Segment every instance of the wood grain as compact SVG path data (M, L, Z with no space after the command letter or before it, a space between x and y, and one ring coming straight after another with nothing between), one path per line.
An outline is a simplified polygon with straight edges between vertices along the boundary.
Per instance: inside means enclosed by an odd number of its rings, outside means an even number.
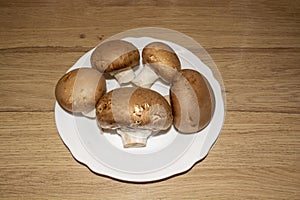
M300 13L299 5L294 1L276 1L271 4L261 1L250 3L246 1L227 1L210 3L198 1L192 1L188 3L183 3L176 1L161 3L161 1L148 1L132 3L132 1L127 0L122 2L114 1L83 1L45 2L28 3L3 1L0 10L0 34L0 48L33 47L57 46L70 47L78 46L87 47L92 47L99 43L99 38L106 38L120 32L133 28L149 26L156 26L174 29L182 32L192 37L206 47L222 48L227 47L262 47L266 48L289 47L298 48L300 43L299 39L300 31L299 21Z
M300 70L299 66L300 60L299 54L300 50L287 51L285 50L273 50L271 51L242 49L236 50L228 49L225 51L207 49L216 63L223 77L227 95L227 110L278 112L284 112L299 113L300 107L300 95L298 87L300 83ZM56 83L61 76L65 73L67 69L73 65L85 52L71 52L59 53L55 52L37 53L33 52L27 53L15 53L9 52L0 55L0 62L1 66L7 66L0 69L0 86L2 97L0 100L0 111L48 111L53 110L55 101L54 96L54 91ZM25 56L30 62L23 62ZM261 88L257 88L258 83Z
M45 1L37 0L25 2L20 0L0 1L0 165L0 199L165 199L300 199L300 67L300 1L230 1L209 1L149 0L133 1L127 0ZM207 50L217 65L222 75L226 90L227 113L223 129L219 138L208 156L187 172L158 182L139 184L118 181L107 177L97 175L75 160L60 138L56 128L54 117L54 90L57 80L86 52L108 37L125 30L147 26L156 26L174 29L191 36Z
M300 114L263 113L241 112L228 112L225 126L220 138L207 158L193 167L188 173L168 179L164 181L147 184L135 184L116 181L106 177L97 176L82 165L75 161L60 139L55 127L53 112L17 112L0 112L0 119L1 127L0 133L1 179L3 183L0 188L1 197L5 199L10 197L30 199L36 197L65 199L72 198L119 199L121 194L124 199L152 199L152 197L164 199L185 198L197 199L202 197L217 198L250 198L254 197L278 199L286 198L291 200L299 195L299 154L300 126L298 122L300 118ZM290 122L289 127L284 123Z

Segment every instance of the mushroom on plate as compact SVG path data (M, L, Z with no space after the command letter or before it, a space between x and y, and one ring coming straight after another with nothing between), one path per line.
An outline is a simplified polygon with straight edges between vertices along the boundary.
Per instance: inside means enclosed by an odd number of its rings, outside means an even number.
M188 69L183 69L176 75L172 83L170 90L170 98L173 114L174 120L173 124L178 131L184 133L195 133L199 131L207 126L211 120L214 112L215 100L213 92L207 80L198 72L194 70Z
M155 91L149 89L137 87L124 87L122 88L118 88L111 91L102 96L98 102L96 108L96 115L99 126L104 129L116 129L117 133L122 137L124 147L142 147L146 145L147 140L151 135L160 131L161 130L166 130L171 126L173 118L171 108L165 98Z
M142 58L144 66L143 70L138 75L132 82L136 85L142 87L148 88L160 77L168 83L171 83L174 76L181 67L180 61L177 55L172 48L165 44L161 42L152 42L144 47L142 54Z
M56 99L60 106L67 111L71 113L81 113L86 116L92 118L96 118L95 111L95 106L100 97L105 93L106 88L106 84L104 76L98 70L91 68L79 68L71 71L63 75L57 83L55 90Z
M91 65L98 70L103 73L107 73L115 77L120 84L127 83L136 77L132 68L139 65L140 59L140 55L138 49L132 44L126 41L120 40L112 40L102 43L96 47L91 56Z

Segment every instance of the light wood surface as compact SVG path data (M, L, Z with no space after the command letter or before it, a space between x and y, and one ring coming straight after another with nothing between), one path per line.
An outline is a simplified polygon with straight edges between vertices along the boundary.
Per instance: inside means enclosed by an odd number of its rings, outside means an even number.
M175 0L159 1L150 0L134 1L125 0L117 1L41 1L37 0L28 2L13 0L15 1L0 1L0 146L0 199L7 199L300 199L300 33L300 1L179 1ZM54 88L58 79L82 55L101 41L124 30L146 26L157 26L177 30L192 37L208 51L218 66L223 78L226 89L227 101L227 112L224 127L214 147L206 158L187 172L162 181L144 184L122 182L94 174L85 166L77 162L59 137L54 120Z

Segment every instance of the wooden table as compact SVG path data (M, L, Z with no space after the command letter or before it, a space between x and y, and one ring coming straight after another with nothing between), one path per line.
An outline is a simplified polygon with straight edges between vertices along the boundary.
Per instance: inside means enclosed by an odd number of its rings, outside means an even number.
M30 1L26 3L19 0L9 1L1 0L0 5L0 130L0 181L0 199L122 199L210 199L300 199L300 31L300 1L232 1L226 0L218 2L169 0L165 1L144 0L140 1L123 0L119 1L78 1ZM118 181L92 173L87 167L77 162L60 139L54 120L54 89L58 79L79 57L105 39L121 31L146 26L155 26L173 29L193 37L197 41L208 51L218 66L225 83L227 98L227 114L223 130L214 147L206 158L186 173L162 181L145 184L137 184Z

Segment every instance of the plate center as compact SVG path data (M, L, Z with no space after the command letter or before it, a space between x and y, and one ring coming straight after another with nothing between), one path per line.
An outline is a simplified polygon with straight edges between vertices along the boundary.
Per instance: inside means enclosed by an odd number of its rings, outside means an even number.
M121 137L118 134L114 133L105 133L104 131L103 135L108 142L113 146L117 148L122 151L133 154L151 154L160 151L170 145L175 139L177 134L175 130L170 130L172 131L165 132L161 132L156 135L152 136L149 137L147 141L146 147L128 148L124 148L123 145ZM174 127L170 128L173 129L173 128Z

